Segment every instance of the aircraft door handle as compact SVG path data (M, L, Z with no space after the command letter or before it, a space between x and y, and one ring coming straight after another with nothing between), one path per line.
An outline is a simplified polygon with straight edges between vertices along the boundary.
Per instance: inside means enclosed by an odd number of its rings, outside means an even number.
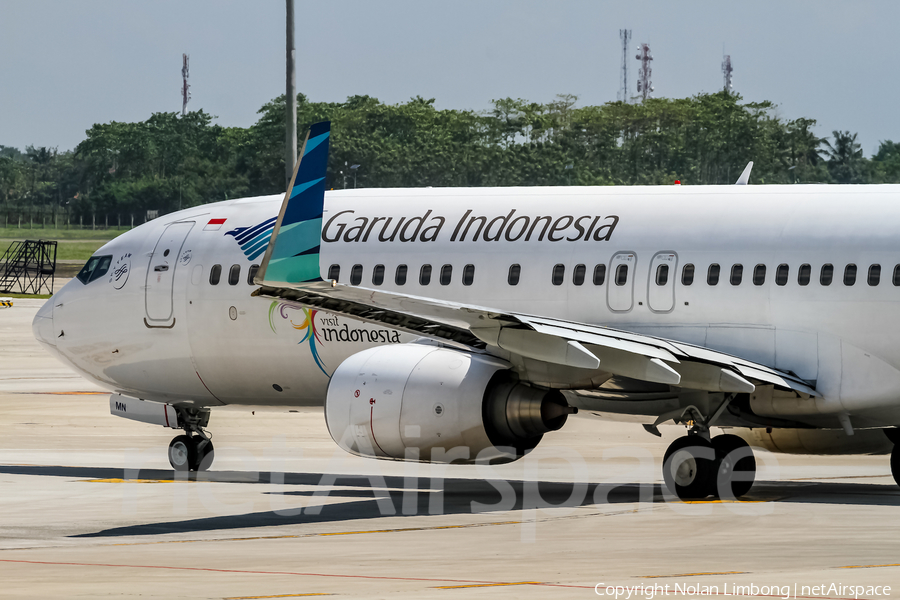
M167 271L168 269L168 265L158 265L154 267L154 271L158 272Z

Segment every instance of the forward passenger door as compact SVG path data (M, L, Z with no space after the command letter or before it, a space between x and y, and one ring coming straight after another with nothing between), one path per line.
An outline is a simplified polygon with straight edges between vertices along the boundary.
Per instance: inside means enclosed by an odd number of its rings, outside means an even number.
M174 325L173 312L173 294L175 270L179 262L183 244L194 223L190 222L179 222L168 225L160 237L149 259L145 288L145 306L147 327L170 327Z

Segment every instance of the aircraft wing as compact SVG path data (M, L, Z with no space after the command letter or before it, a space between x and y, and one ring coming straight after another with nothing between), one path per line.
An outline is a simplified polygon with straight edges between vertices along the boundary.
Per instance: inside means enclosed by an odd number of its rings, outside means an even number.
M529 380L528 372L553 373L556 381L577 389L582 382L617 376L647 382L715 392L753 392L757 384L769 384L811 396L819 396L803 379L733 356L689 344L599 326L391 292L339 284L321 279L319 259L330 131L329 122L313 124L305 140L260 269L254 280L260 287L253 295L272 297L439 340L462 347L488 352L507 359Z
M277 286L263 285L254 295L279 299L469 348L520 357L591 372L597 370L628 378L698 390L749 393L759 384L769 384L811 396L820 395L803 380L791 374L720 352L681 342L601 326L384 291L319 281Z

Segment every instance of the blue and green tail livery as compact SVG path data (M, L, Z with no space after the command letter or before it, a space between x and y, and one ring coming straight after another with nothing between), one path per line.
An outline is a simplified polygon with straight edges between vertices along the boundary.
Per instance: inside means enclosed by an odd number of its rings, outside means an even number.
M276 286L280 283L297 283L321 281L319 259L330 131L330 121L313 124L309 131L279 214L256 281L260 284Z

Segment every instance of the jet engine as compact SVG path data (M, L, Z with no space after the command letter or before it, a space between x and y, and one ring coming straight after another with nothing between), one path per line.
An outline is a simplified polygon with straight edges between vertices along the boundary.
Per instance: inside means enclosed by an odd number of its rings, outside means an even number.
M329 433L338 445L352 454L381 458L445 463L508 462L521 457L537 445L545 432L558 430L577 409L569 407L560 391L538 389L519 382L513 375L507 362L490 356L415 343L372 348L350 356L334 371L327 391L325 411Z

